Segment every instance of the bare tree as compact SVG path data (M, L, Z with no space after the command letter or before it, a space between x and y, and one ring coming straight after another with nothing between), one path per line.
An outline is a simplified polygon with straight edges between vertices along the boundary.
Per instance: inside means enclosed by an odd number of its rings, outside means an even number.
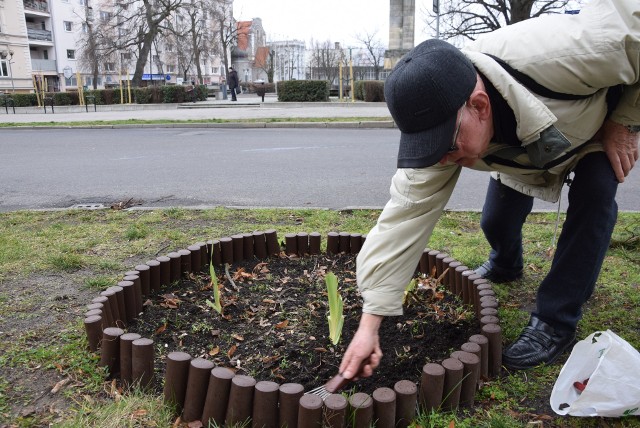
M278 77L282 80L293 80L297 70L301 67L302 59L301 51L295 48L295 46L289 46L288 44L284 46L278 46L274 52L275 56L275 64L278 69Z
M85 3L83 13L77 15L80 19L83 30L82 35L78 41L79 51L79 68L82 70L87 70L91 72L92 78L93 88L97 89L98 76L100 71L100 59L104 59L103 50L99 50L96 36L94 30L92 10L87 3Z
M328 40L324 42L311 42L311 57L310 64L313 70L316 79L327 79L332 85L338 76L338 66L344 57L340 48Z
M240 32L245 28L238 28L238 24L232 16L232 0L219 0L212 3L210 12L216 29L217 37L217 41L219 44L223 60L225 77L227 77L228 71L230 65L229 56L231 48L237 44L239 30ZM242 25L250 25L250 22L248 22Z
M256 60L256 66L266 74L268 83L273 83L275 71L275 54L276 54L274 50L269 49L268 54L264 58L260 58L260 60Z
M134 72L132 79L132 86L140 86L145 67L150 56L154 42L159 35L171 30L171 17L183 7L184 0L122 0L111 6L105 2L105 10L100 12L100 32L105 38L104 45L109 46L118 51L133 52L136 56Z
M380 72L383 68L384 62L385 49L384 45L377 37L377 30L372 33L366 33L363 35L357 35L356 39L360 41L364 46L364 55L361 55L361 60L359 61L359 65L364 66L369 66L373 68L375 80L379 80Z
M193 39L188 35L190 34L186 24L187 20L183 14L177 13L174 18L170 31L162 35L161 38L166 50L165 59L171 64L177 66L177 74L183 77L184 81L188 81L191 68L194 63L194 48L192 43L186 43L185 40L192 41Z
M495 30L501 27L545 14L554 13L563 13L570 0L439 0L439 34L441 39L450 39L463 38L474 40L481 35ZM426 17L425 22L435 32L438 15L431 9L422 9Z
M187 74L192 65L195 63L197 79L199 82L203 82L203 74L202 65L204 60L212 56L214 52L218 51L217 45L213 42L213 31L210 18L212 9L213 11L221 0L186 0L185 4L176 14L176 19L171 28L174 42L179 46L177 58L185 79L187 79ZM179 17L180 22L177 21Z
M113 42L113 36L116 30L105 25L104 19L96 19L94 11L89 2L85 2L82 10L75 12L82 29L77 40L78 52L78 66L80 70L89 72L92 77L92 85L95 90L97 87L100 73L104 71L115 71L117 57L116 48ZM114 67L112 70L110 66Z

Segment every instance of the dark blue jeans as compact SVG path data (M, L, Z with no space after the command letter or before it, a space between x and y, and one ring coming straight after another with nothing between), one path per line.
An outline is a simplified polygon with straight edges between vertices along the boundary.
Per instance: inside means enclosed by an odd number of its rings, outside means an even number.
M605 152L596 152L585 156L576 166L568 195L569 205L550 270L538 288L536 312L532 313L555 328L562 330L575 330L582 315L582 306L592 294L606 253L617 217L617 204L615 200L618 182ZM499 270L517 272L523 269L522 244L522 227L533 206L533 198L508 187L491 178L482 214L481 227L492 248L489 259L493 267Z

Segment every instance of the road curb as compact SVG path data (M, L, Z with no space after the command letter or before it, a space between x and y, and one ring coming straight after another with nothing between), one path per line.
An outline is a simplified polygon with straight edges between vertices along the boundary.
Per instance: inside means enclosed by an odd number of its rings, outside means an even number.
M396 128L394 121L334 122L329 122L319 121L317 122L239 122L205 123L168 123L150 124L146 123L136 124L123 124L67 125L54 125L34 126L26 124L0 128L0 132L4 129L19 130L46 129L124 129L147 128L215 128L236 129L297 128L295 129L306 128L347 129L383 129Z

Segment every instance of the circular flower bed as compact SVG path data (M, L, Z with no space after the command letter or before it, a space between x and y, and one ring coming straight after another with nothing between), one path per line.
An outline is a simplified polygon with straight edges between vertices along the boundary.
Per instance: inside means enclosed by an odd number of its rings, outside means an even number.
M489 283L441 252L426 249L417 268L416 286L406 292L405 315L386 319L380 332L385 357L375 376L348 385L349 399L340 394L309 394L335 374L345 348L357 326L361 308L355 280L355 256L365 238L357 234L329 233L326 253L320 253L320 234L287 234L281 246L274 230L233 236L191 246L135 267L117 285L104 291L90 303L85 321L90 350L100 352L102 365L125 386L134 383L160 393L178 409L184 420L231 425L249 418L266 426L304 426L306 420L343 421L349 415L381 422L382 416L403 427L414 417L417 400L424 409L473 405L474 393L483 380L500 372L501 341L496 301ZM327 299L323 276L330 271L338 276L345 317L342 339L335 345L329 340ZM221 292L221 313L214 311L214 286ZM213 260L217 284L208 277L209 260ZM393 418L389 417L390 402L394 405Z

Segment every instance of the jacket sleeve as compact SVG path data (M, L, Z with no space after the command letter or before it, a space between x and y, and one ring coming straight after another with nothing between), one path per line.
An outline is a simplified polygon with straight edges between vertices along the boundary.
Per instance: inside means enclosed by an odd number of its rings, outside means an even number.
M627 61L618 68L620 75L620 80L624 87L621 98L611 115L611 119L616 122L625 125L640 125L640 2L634 1L614 0L610 2L617 12L621 38L620 46L624 49L624 57Z
M401 315L404 290L413 276L421 255L442 212L452 193L460 173L461 168L455 164L437 165L428 168L418 169L399 169L393 177L390 190L391 196L374 227L367 236L365 242L357 258L357 279L359 288L364 300L363 312L373 314L386 316Z

